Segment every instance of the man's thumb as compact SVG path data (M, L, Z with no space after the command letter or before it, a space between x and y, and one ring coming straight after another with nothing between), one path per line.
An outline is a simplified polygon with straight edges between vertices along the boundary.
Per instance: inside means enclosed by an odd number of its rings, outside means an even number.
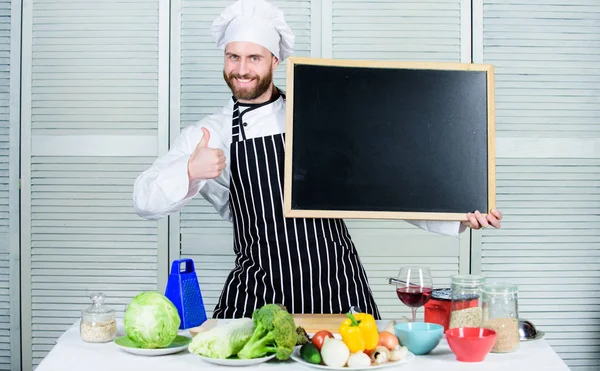
M203 133L203 136L199 144L197 145L200 147L207 147L210 139L210 133L207 129L203 127L202 129Z

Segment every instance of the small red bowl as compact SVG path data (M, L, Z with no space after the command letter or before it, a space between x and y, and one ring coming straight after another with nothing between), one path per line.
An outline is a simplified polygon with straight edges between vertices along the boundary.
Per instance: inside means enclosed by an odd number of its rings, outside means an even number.
M450 329L445 332L448 344L458 361L467 362L480 362L484 360L486 356L492 349L494 347L497 335L495 331L489 329L475 327L477 328L454 328Z

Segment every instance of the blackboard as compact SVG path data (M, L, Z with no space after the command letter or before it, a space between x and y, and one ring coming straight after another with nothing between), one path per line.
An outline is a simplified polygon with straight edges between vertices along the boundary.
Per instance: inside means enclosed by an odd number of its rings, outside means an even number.
M356 61L292 57L287 61L286 114L286 144L284 186L284 207L286 217L317 217L458 220L466 220L466 213L478 210L484 214L495 207L495 171L493 66L481 64Z

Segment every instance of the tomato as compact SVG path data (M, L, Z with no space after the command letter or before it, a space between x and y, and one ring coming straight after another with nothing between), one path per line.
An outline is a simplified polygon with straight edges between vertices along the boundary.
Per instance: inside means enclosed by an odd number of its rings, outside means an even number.
M314 334L311 340L312 344L320 351L326 337L334 338L333 334L330 331L322 330Z
M379 333L379 341L378 345L379 345L383 346L389 350L391 350L398 345L399 345L399 341L397 337L395 335L384 331Z

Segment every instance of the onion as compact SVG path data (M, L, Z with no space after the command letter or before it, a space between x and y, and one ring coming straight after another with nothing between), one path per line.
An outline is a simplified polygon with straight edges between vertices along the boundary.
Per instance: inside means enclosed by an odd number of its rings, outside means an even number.
M393 334L383 331L385 332L380 332L379 337L379 341L378 345L384 346L385 347L389 350L391 350L395 348L395 347L399 345L399 341L397 337Z
M326 337L324 341L323 345L321 349L321 354L323 362L328 366L333 367L344 367L348 360L350 353L349 349L346 344L342 341L338 339Z

